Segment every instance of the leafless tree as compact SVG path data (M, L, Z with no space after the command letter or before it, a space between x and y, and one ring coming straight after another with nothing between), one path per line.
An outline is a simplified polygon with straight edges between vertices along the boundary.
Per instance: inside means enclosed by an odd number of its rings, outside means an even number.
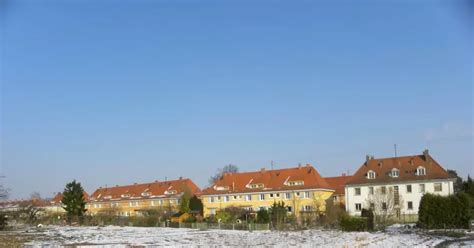
M214 182L220 178L220 177L226 173L235 173L239 171L238 167L237 166L232 164L229 164L219 169L218 170L215 175L211 176L208 180L210 185L214 184Z
M375 222L379 228L383 229L400 214L400 207L403 206L403 202L402 198L394 187L398 186L390 186L388 187L380 187L374 190L374 194L370 194L366 202L366 206L374 212L375 218Z

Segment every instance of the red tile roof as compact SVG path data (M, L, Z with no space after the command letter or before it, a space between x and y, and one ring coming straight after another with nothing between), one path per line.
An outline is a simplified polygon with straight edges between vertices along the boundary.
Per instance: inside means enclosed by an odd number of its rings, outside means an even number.
M347 184L359 184L384 183L410 181L422 180L441 179L447 179L452 178L442 166L430 156L427 150L422 155L418 155L399 157L384 158L376 159L367 157L367 161L361 166L353 176L352 179L347 182ZM419 166L425 167L426 175L416 175L416 171ZM394 177L390 176L390 173L394 168L399 170L399 177ZM368 179L366 174L370 171L375 171L375 179Z
M344 195L345 193L345 186L348 181L352 179L352 176L342 175L344 176L330 177L326 177L324 178L329 185L333 188L335 189L335 194L340 195Z
M54 198L50 201L51 204L56 205L60 204L62 200L63 196L63 194L61 193L57 193ZM83 193L83 197L85 201L89 201L89 195L88 193L84 191Z
M294 168L271 170L264 170L253 172L231 173L225 173L222 177L215 181L213 185L203 190L201 195L208 195L234 193L257 192L265 191L286 190L315 189L327 189L332 190L328 183L323 179L314 167L309 164L307 165ZM289 183L293 181L304 181L303 185L296 185L290 186ZM255 185L257 184L263 184L263 188L253 188L249 185Z
M137 199L160 198L178 197L179 195L187 190L189 190L192 195L200 191L199 187L190 179L179 179L177 180L166 181L160 182L156 181L151 183L136 184L130 185L120 186L101 188L97 189L91 196L91 201L102 201L126 199Z

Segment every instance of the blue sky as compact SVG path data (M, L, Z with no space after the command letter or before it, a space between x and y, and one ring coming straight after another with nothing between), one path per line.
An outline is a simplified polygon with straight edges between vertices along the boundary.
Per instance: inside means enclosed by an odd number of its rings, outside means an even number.
M269 167L272 159L276 169L310 162L326 177L354 171L363 163L366 153L381 157L394 156L393 144L398 144L398 155L420 154L425 147L445 167L457 170L461 175L474 174L473 143L473 101L472 4L462 1L445 2L437 1L366 1L356 4L349 1L136 1L3 1L0 5L1 79L1 172L13 198L28 197L34 190L49 198L73 178L81 181L89 193L100 186L189 177L203 187L216 169L230 163L238 165L244 171Z

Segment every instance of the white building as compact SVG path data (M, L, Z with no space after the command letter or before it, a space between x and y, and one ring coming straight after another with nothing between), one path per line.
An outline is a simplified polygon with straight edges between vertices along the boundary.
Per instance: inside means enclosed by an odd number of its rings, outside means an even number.
M399 215L417 215L420 201L422 197L425 193L432 193L446 196L454 193L453 183L456 179L449 175L446 170L429 155L428 150L425 150L422 155L376 159L367 155L366 161L353 176L351 180L346 183L345 192L346 211L351 215L360 215L363 208L384 209L384 210L393 206Z

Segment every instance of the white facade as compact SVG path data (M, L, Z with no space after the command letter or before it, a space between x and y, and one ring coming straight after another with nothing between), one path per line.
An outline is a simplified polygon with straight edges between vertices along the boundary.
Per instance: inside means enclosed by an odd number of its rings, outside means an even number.
M351 215L360 215L362 207L363 208L369 209L369 201L372 190L375 192L385 185L387 191L397 185L400 199L400 210L401 214L418 214L419 204L423 195L426 193L438 194L444 196L454 194L453 181L450 179L440 179L434 180L422 180L402 182L387 183L385 184L380 183L353 185L346 185L345 190L345 201L346 211Z

